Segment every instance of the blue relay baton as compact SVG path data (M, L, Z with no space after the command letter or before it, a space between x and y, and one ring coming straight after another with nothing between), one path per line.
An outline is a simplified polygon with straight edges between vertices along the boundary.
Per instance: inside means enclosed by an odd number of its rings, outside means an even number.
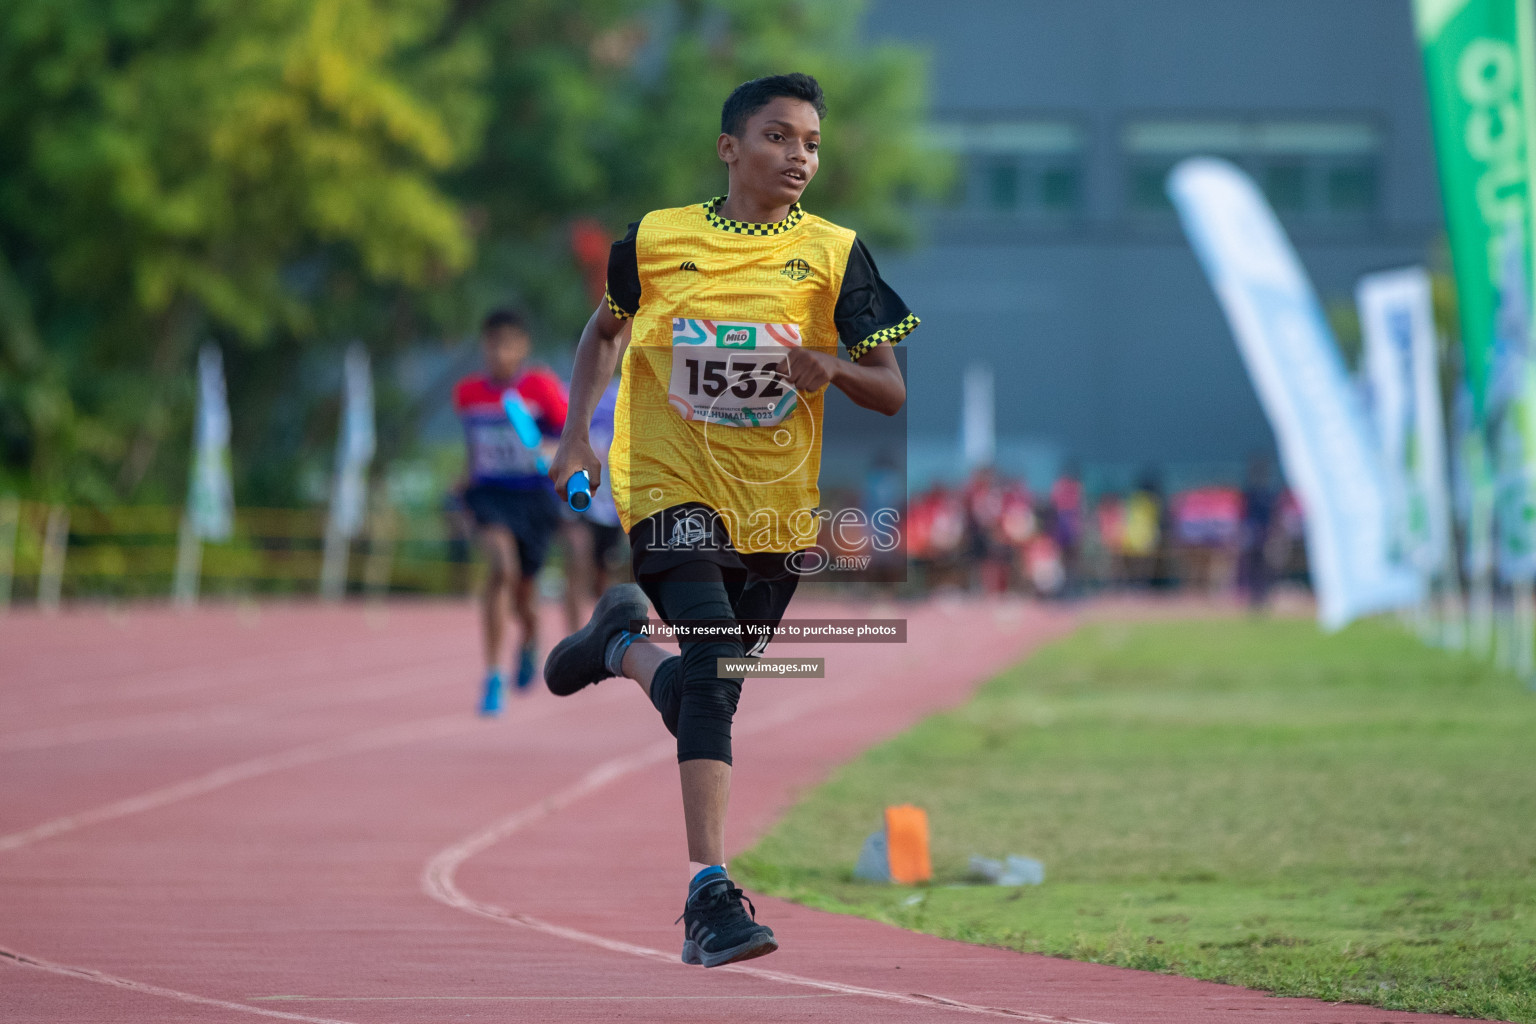
M503 406L520 441L526 448L535 453L535 461L538 472L543 474L548 472L547 462L538 452L542 439L542 434L533 416L515 391L510 389L503 394Z
M584 470L578 470L569 479L567 483L568 504L573 511L583 512L589 508L592 500L590 478L588 472Z

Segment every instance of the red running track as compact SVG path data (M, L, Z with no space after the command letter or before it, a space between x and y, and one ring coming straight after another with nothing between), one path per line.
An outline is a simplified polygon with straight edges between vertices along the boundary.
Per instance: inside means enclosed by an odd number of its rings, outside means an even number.
M773 957L711 972L677 962L686 860L671 740L633 684L614 680L564 701L542 692L518 700L498 722L475 718L477 647L473 610L460 605L325 608L297 606L0 617L0 1011L3 1022L426 1021L956 1021L992 1018L1047 1022L1412 1022L1432 1017L1260 995L1231 987L965 945L761 898L755 902L784 945ZM969 694L975 685L1072 621L1029 606L953 603L874 610L910 619L907 645L789 646L776 653L825 655L830 679L750 682L738 721L729 848L740 850L837 763ZM872 613L797 601L794 615Z

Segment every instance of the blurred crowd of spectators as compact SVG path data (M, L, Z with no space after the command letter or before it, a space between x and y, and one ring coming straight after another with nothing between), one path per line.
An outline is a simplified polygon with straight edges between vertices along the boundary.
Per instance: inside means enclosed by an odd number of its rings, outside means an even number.
M1129 492L1105 492L1090 499L1076 471L1066 469L1045 493L1035 493L1021 480L1006 478L989 469L977 470L963 486L936 485L912 497L906 518L905 543L913 583L919 590L947 587L991 593L1014 591L1054 597L1107 588L1196 588L1207 591L1239 591L1251 602L1262 605L1274 580L1305 575L1300 508L1291 495L1275 486L1266 461L1254 460L1243 487L1205 486L1166 494L1154 472L1147 472Z
M902 509L903 479L893 461L881 460L869 472L860 494L823 492L824 506L835 511L824 523L820 546L834 556L869 556L859 571L830 573L820 580L831 583L885 582L919 593L945 589L998 594L1011 592L1053 598L1117 589L1193 589L1205 592L1235 592L1256 606L1264 603L1275 580L1305 580L1306 568L1300 508L1291 493L1277 486L1266 460L1253 461L1243 486L1203 486L1166 493L1155 472L1149 471L1130 489L1089 495L1076 471L1068 467L1045 492L1034 492L1022 481L983 467L961 485L937 484L911 496L904 513L893 518L895 546L877 547L868 524L878 509ZM450 560L460 567L459 589L469 588L470 531L462 511L450 498L444 509L449 518ZM627 556L621 544L605 567L617 579L627 579ZM558 562L568 562L573 540L561 531ZM863 512L846 523L850 510Z

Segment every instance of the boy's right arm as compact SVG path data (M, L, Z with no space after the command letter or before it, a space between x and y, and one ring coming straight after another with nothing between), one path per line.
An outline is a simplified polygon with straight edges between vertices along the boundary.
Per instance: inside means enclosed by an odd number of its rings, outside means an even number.
M620 337L625 322L613 314L606 302L598 307L583 330L576 352L570 390L570 403L564 428L548 473L562 499L567 497L567 482L576 471L585 470L594 489L601 483L601 463L590 443L589 434L592 417L606 387L613 374L623 347Z

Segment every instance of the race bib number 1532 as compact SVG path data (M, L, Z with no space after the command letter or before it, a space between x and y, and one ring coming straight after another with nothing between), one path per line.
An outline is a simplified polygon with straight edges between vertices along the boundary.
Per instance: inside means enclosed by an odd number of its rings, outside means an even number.
M786 383L788 349L802 344L798 326L790 324L767 324L674 318L671 374L669 384L669 404L684 419L738 427L774 426L782 422L798 403L796 394Z

